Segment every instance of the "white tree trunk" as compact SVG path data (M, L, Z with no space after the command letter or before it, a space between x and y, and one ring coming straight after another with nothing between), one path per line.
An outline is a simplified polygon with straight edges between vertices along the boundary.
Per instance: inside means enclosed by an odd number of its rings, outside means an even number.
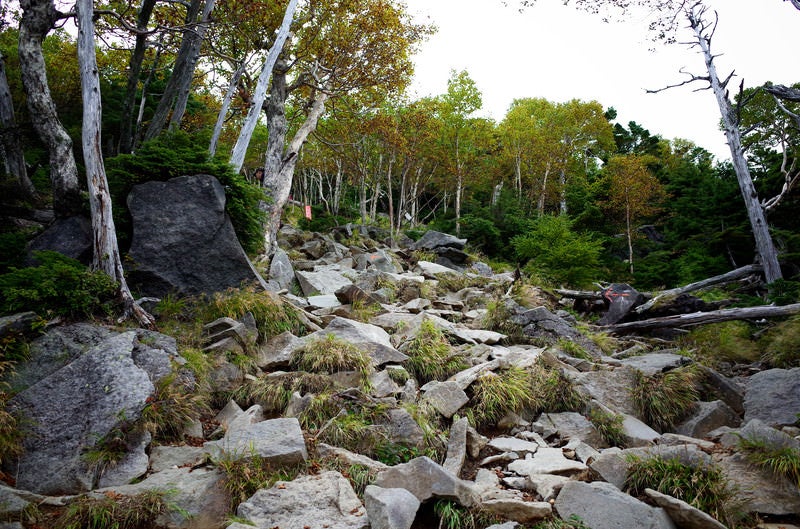
M132 312L143 326L151 327L155 320L135 303L125 279L113 221L111 201L101 150L101 100L99 76L95 53L93 13L93 0L77 0L76 5L78 24L78 59L80 71L83 106L82 144L86 171L92 221L93 241L93 268L104 272L119 284L119 293L125 306L126 315Z
M708 79L717 101L721 113L724 130L731 153L734 168L753 232L758 254L759 254L767 283L783 278L777 255L763 209L757 195L744 154L738 120L736 113L728 97L726 87L729 79L723 82L719 78L710 48L709 24L702 19L706 8L700 4L696 4L685 12L698 44L702 52L708 73Z
M42 46L43 39L59 18L52 0L23 0L19 3L23 10L19 31L19 57L21 76L32 125L48 150L50 169L50 176L53 192L53 205L56 216L70 216L80 212L81 206L80 190L77 169L72 149L72 141L58 118L57 112L48 84Z
M215 156L217 146L232 100L240 79L244 72L246 67L246 61L242 62L232 76L216 121L209 147L209 152L211 156Z
M263 106L269 86L269 80L281 52L287 39L297 5L298 0L290 0L285 12L284 17L276 38L268 53L259 77L253 98L253 103L243 124L239 136L231 154L230 164L236 172L240 171L244 161L249 144Z

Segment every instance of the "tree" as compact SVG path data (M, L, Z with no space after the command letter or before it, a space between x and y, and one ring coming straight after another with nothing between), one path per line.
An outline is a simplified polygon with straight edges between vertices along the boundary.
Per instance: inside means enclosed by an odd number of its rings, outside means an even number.
M634 270L634 262L633 241L636 222L643 217L654 214L658 209L658 204L664 195L664 190L656 177L651 172L648 165L654 161L653 157L641 155L611 156L603 170L610 181L608 207L614 213L622 217L628 248L629 264L631 275Z
M60 121L53 100L48 83L42 45L45 36L54 27L55 23L67 16L57 11L52 0L23 0L19 3L23 11L19 31L19 52L21 76L27 100L31 123L48 150L50 165L49 171L53 192L53 206L56 215L64 217L74 215L81 210L81 202L77 168L72 150L72 141Z
M12 176L15 180L18 188L24 198L31 201L36 200L36 191L27 173L24 156L19 133L17 129L11 92L8 83L4 58L0 52L0 128L0 158L2 158L5 173Z
M78 57L80 66L83 101L83 114L82 145L86 170L93 231L93 268L104 272L119 285L119 294L124 304L125 316L132 313L143 327L153 327L154 321L151 316L135 303L125 279L113 219L110 194L103 161L101 143L101 120L102 110L98 69L95 52L93 12L92 0L78 0L76 4L78 28Z
M470 148L467 137L470 123L470 116L482 108L482 95L474 82L466 71L457 72L452 70L447 85L447 92L441 98L441 114L443 122L443 140L451 154L451 168L456 178L455 201L456 227L456 235L460 233L461 202L464 184L466 151Z

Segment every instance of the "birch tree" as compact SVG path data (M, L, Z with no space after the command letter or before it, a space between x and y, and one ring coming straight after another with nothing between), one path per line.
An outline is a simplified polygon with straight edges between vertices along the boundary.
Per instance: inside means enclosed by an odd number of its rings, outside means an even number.
M102 111L99 76L95 52L93 12L93 0L77 0L76 7L78 30L78 59L81 76L81 83L83 102L82 146L86 171L93 232L93 269L103 271L119 285L119 294L124 306L124 317L132 313L141 325L152 328L154 319L135 302L125 279L113 220L111 201L102 155L101 138L101 121Z

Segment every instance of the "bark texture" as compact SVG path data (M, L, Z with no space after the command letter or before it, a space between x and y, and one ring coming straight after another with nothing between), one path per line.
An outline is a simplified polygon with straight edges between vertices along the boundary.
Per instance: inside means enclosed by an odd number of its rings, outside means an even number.
M83 108L82 146L86 170L92 221L93 241L93 268L103 271L119 284L119 293L125 307L126 314L133 313L141 325L152 328L154 322L153 318L136 304L125 280L112 213L111 197L108 186L101 149L101 124L102 110L99 77L95 53L93 10L92 0L78 0L76 4L78 24L78 59L81 77Z
M0 147L5 173L16 179L18 189L27 201L36 201L36 191L27 173L23 152L16 124L12 98L8 84L4 59L0 52L0 128Z
M21 0L20 5L23 11L19 31L19 58L22 82L26 97L32 125L48 150L50 167L50 176L53 193L53 206L56 215L60 217L72 216L80 211L81 205L80 191L76 164L72 149L72 141L58 118L57 112L48 84L42 47L43 38L53 27L60 16L51 0Z

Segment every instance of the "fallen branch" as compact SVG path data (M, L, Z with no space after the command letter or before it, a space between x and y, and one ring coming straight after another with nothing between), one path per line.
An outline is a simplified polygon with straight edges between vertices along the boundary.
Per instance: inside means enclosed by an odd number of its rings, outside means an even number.
M587 300L601 300L603 299L601 291L580 291L564 289L555 289L554 292L559 295L563 297L574 299Z
M667 328L675 328L684 327L735 320L771 318L788 316L800 313L800 303L782 306L764 306L727 309L705 312L697 312L689 314L683 314L604 326L598 327L602 330L615 333L623 333L627 331Z
M716 276L699 281L683 286L663 291L651 299L646 303L634 309L639 314L653 307L659 301L663 299L675 297L681 294L698 290L711 286L734 281L755 273L761 272L764 268L760 265L753 264L736 269L721 275Z

